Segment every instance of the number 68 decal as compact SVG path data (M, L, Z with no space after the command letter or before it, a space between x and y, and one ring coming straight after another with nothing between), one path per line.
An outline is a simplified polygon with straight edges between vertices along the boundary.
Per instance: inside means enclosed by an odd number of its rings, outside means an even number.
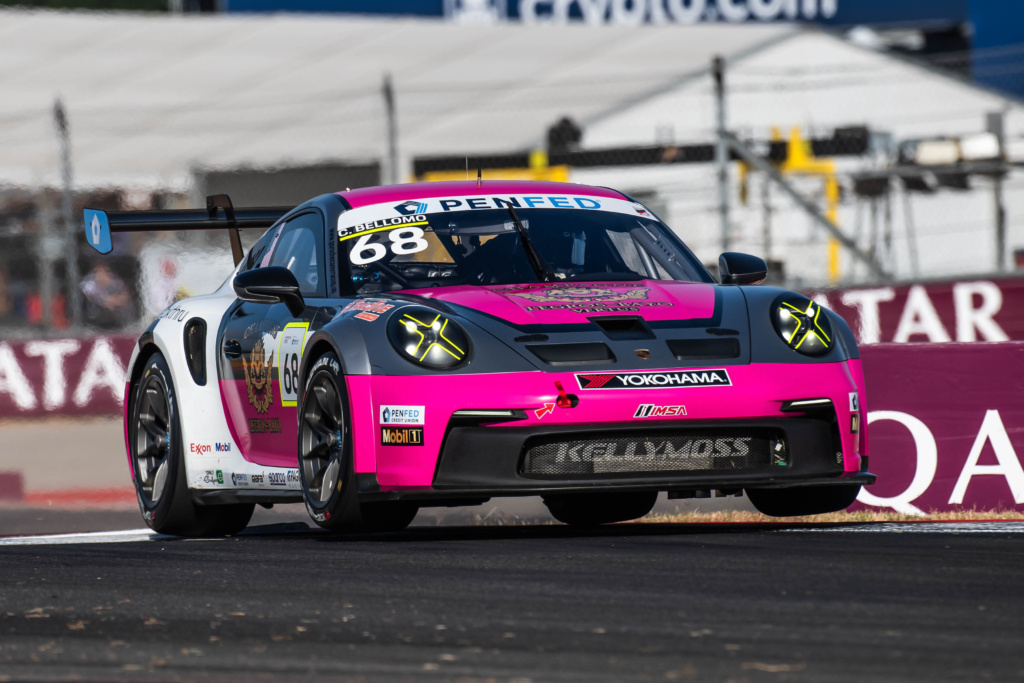
M299 390L299 368L307 334L310 323L288 323L283 330L279 338L279 345L276 360L278 367L278 377L282 406L296 406Z
M423 237L424 233L423 229L416 227L403 227L388 232L392 252L396 255L400 255L416 253L427 249L429 245ZM351 262L356 265L366 265L384 258L387 253L387 246L382 243L370 243L373 235L368 233L359 238L351 250L350 255Z

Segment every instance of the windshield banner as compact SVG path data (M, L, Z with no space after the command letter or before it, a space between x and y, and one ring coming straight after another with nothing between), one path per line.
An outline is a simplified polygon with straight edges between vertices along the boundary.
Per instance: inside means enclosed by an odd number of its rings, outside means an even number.
M564 195L517 195L498 194L488 195L457 196L409 200L398 204L377 204L353 209L340 214L338 221L339 239L345 239L365 232L398 228L408 225L422 224L425 220L425 215L461 211L492 210L507 210L509 206L518 211L537 208L542 209L598 210L630 215L651 219L652 215L642 204L626 200L603 197Z

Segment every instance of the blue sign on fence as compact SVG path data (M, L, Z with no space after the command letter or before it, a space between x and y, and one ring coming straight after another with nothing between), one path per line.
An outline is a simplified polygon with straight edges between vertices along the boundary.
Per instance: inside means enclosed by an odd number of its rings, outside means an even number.
M526 23L537 22L615 24L667 23L809 21L833 25L884 24L958 23L968 20L970 0L742 0L288 0L227 0L225 4L229 12L273 12L288 11L407 15L445 17L455 20L517 20Z

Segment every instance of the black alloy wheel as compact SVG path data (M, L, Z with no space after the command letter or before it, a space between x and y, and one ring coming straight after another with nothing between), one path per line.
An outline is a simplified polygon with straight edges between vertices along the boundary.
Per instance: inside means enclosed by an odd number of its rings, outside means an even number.
M360 519L354 481L347 399L342 389L340 364L333 353L328 353L318 359L314 364L304 391L299 412L299 468L304 501L311 518L321 527L333 530L351 529L356 527Z
M253 514L254 504L246 504L198 506L194 504L187 482L176 393L167 362L160 353L155 353L146 360L141 377L133 384L129 397L131 407L128 424L131 466L140 509L147 525L159 533L203 537L228 535L243 531Z
M299 408L299 467L304 501L310 517L322 528L338 531L398 531L408 526L418 511L418 505L394 501L360 503L355 479L350 414L340 363L334 353L326 353L313 364Z
M170 428L172 415L168 401L168 390L163 374L151 367L144 378L138 394L135 411L134 464L138 492L144 507L155 507L159 502L166 488L168 471L170 467Z

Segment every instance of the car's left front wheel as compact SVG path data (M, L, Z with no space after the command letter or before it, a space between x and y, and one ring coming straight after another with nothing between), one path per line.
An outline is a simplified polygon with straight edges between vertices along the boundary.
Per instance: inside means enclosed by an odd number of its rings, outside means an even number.
M299 469L304 501L309 515L322 528L337 531L367 531L371 532L400 531L409 525L418 512L418 505L400 501L360 502L355 479L350 410L342 370L335 353L326 353L313 364L299 408Z

